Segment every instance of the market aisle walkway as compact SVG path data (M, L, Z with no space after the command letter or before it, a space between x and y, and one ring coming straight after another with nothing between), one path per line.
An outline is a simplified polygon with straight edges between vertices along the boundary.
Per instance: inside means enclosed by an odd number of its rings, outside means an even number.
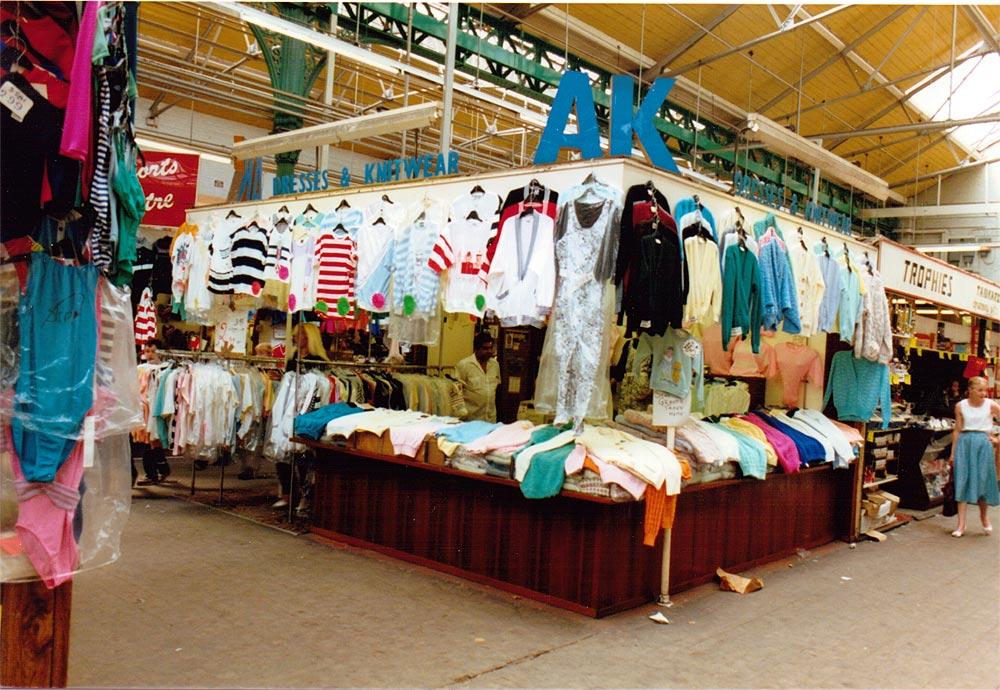
M936 517L895 530L886 543L837 544L753 571L765 581L765 589L743 597L708 586L677 596L673 608L664 610L672 625L656 625L645 617L659 608L651 605L598 622L366 552L330 548L185 501L156 496L135 499L121 562L76 578L69 676L70 685L149 687L328 687L339 686L436 687L454 685L540 687L1000 687L1000 537L984 538L977 527L960 540L948 536L953 520ZM1000 525L1000 511L993 509L992 520Z

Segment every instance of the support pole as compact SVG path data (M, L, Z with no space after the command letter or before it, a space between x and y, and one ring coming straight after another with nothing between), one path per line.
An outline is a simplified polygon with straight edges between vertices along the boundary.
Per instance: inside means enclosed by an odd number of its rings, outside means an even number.
M329 109L332 105L333 101L333 92L335 71L336 53L332 51L328 51L326 59L326 69L323 104ZM329 154L330 148L329 144L324 144L321 148L318 170L329 170ZM338 28L338 21L339 3L332 3L332 11L330 21L330 33L335 36Z
M661 578L660 593L658 601L658 605L666 607L673 606L669 596L670 574L671 529L665 529L663 533L663 540L661 562ZM676 428L672 426L667 428L667 448L673 451L675 444Z
M444 89L440 149L441 153L447 155L452 143L452 130L454 77L459 11L460 7L458 3L450 3L449 8Z

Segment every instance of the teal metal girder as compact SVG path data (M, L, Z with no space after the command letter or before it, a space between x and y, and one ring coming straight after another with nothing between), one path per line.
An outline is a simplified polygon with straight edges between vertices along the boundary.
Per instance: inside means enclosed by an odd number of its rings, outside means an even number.
M557 46L523 32L511 22L478 12L463 3L460 7L458 40L456 48L456 68L479 79L546 102L552 102L562 73L568 70L582 71L591 75L598 119L605 128L608 122L611 72ZM783 185L802 199L809 197L813 173L812 169L763 149L744 150L735 146L737 133L714 123L698 120L705 128L697 132L697 148L700 166L711 167L718 173L732 174L739 169L764 181ZM353 34L356 41L382 44L405 49L408 30L408 11L406 5L395 3L341 3L337 4L340 14L340 26L343 33ZM434 16L427 4L413 4L411 50L422 57L443 63L447 29L445 20ZM695 114L667 100L655 123L673 153L690 158L695 148ZM852 216L861 208L876 206L875 200L821 178L818 202ZM477 26L486 28L482 36L474 34Z

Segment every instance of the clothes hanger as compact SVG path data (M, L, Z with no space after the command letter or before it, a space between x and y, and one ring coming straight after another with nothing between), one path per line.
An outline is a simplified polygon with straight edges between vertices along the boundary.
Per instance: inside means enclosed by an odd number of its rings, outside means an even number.
M803 250L807 250L807 247L804 241L804 237L803 230L801 226L797 227L797 232L799 239L800 244Z
M476 184L472 189L470 193L473 194L484 194L486 193L483 187L478 184Z
M335 210L339 211L344 208L351 208L350 204L349 203L346 199L343 199L338 205Z
M824 254L826 258L830 258L829 246L825 237L824 236L821 240L823 247Z
M372 225L385 225L386 223L382 215L378 215L380 216L374 221L373 221Z
M238 219L242 217L233 209L231 209L227 214L225 217L225 220L228 220L234 217Z
M391 199L386 193L381 196L381 200L387 203L393 204L394 203Z
M466 216L466 220L472 220L481 221L481 219L476 211L477 210L473 210Z

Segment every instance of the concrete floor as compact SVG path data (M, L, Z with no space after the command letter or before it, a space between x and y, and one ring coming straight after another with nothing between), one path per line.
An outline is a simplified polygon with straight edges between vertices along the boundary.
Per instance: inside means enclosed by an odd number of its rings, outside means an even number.
M765 589L742 597L709 585L676 596L670 610L648 605L598 622L365 551L330 547L156 492L137 492L119 563L77 576L74 593L69 680L73 686L156 687L569 687L1000 687L1000 536L983 537L977 525L961 540L947 536L955 520L935 517L894 530L885 543L862 542L853 551L840 542L751 572L765 580ZM646 616L658 610L666 614L672 625L655 625ZM991 520L1000 525L1000 511L992 509Z

